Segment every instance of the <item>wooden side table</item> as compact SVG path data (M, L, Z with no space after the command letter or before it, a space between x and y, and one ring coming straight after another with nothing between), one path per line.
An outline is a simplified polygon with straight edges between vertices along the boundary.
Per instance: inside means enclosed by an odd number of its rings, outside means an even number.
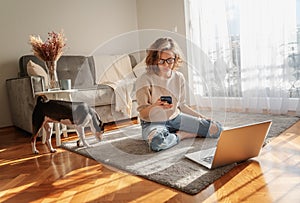
M44 95L49 99L53 100L57 100L72 101L72 93L73 93L79 90L76 89L72 89L68 90L57 90L49 91L35 92L35 96L39 96ZM62 126L62 132L60 128L60 123L56 123L54 124L56 139L56 146L60 146L61 144L61 134L63 131L64 137L67 137L67 126L61 124ZM46 139L46 133L43 127L43 135L42 142L45 143ZM52 125L51 127L53 127ZM73 129L72 131L74 131Z

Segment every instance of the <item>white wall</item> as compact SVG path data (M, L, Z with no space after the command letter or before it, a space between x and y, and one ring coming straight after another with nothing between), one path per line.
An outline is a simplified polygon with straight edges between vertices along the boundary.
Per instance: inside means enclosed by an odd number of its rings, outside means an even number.
M171 37L177 41L183 52L185 56L187 52L186 39L185 9L185 0L137 0L137 9L138 27L140 31L139 37L139 41L140 49L144 50L158 38L161 37ZM188 79L188 73L187 68L183 66L179 71L183 73L187 81Z
M52 30L57 31L64 30L67 40L68 49L65 54L72 55L91 55L98 47L98 53L121 53L128 50L133 51L146 48L158 37L169 35L175 38L183 49L185 49L183 41L185 34L184 9L184 0L50 0L0 0L0 25L1 29L0 46L0 110L1 114L0 119L0 127L12 126L5 83L6 79L17 77L18 71L18 60L20 56L27 54L31 54L31 47L28 42L30 34L39 34L44 40L47 36L47 32ZM140 40L138 44L132 44L138 33ZM156 29L160 31L153 32L148 29ZM136 31L147 29L147 31L138 32ZM131 32L134 34L127 34Z
M185 36L184 0L137 0L137 7L138 25L139 29L155 29L166 30L176 32L180 34Z
M184 52L186 44L181 42L185 41L185 28L184 5L184 0L137 0L137 10L138 26L139 30L146 30L140 34L140 47L143 48L147 47L159 37L169 36L174 38L180 45ZM148 30L151 29L151 31Z
M67 40L68 49L65 54L90 55L99 45L116 36L137 29L136 0L42 0L0 0L0 28L1 26L0 49L0 110L1 114L0 119L0 127L8 126L12 125L9 108L5 83L6 79L17 77L18 71L18 60L20 56L27 54L31 54L31 47L28 43L30 34L39 34L44 40L47 36L47 32L52 30L57 31L64 30Z

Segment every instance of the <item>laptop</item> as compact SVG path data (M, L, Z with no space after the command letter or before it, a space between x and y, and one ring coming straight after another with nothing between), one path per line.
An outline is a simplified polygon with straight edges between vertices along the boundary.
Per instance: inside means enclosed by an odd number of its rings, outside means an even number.
M241 162L254 157L258 156L271 126L272 122L271 120L267 120L262 122L250 124L223 130L220 135L216 147L191 153L185 155L185 157L210 169L212 169L237 162Z

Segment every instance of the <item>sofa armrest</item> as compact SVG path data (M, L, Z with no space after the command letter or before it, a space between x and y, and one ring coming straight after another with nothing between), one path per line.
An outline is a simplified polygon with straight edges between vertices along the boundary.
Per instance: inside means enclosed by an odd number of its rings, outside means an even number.
M31 120L33 109L35 105L35 92L42 91L44 87L44 81L43 77L33 76L30 77L14 78L6 80L6 85L9 102L10 106L10 110L13 124L17 127L31 133L32 131L32 127Z

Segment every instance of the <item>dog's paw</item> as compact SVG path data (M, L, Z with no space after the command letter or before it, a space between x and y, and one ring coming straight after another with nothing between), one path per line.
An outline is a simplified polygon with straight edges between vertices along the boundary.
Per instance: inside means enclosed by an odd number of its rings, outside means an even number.
M103 137L102 136L103 133L96 132L95 135L95 136L98 141L102 141Z
M96 138L99 142L102 141L103 137L102 139L102 135L97 135L95 136Z
M83 146L80 141L81 140L78 140L76 141L77 147L82 147Z
M87 141L83 142L79 140L76 141L77 147L90 147L90 145L86 142Z
M34 150L33 153L35 154L39 154L39 151L38 150Z
M57 152L57 150L55 149L51 149L50 152L53 153Z

